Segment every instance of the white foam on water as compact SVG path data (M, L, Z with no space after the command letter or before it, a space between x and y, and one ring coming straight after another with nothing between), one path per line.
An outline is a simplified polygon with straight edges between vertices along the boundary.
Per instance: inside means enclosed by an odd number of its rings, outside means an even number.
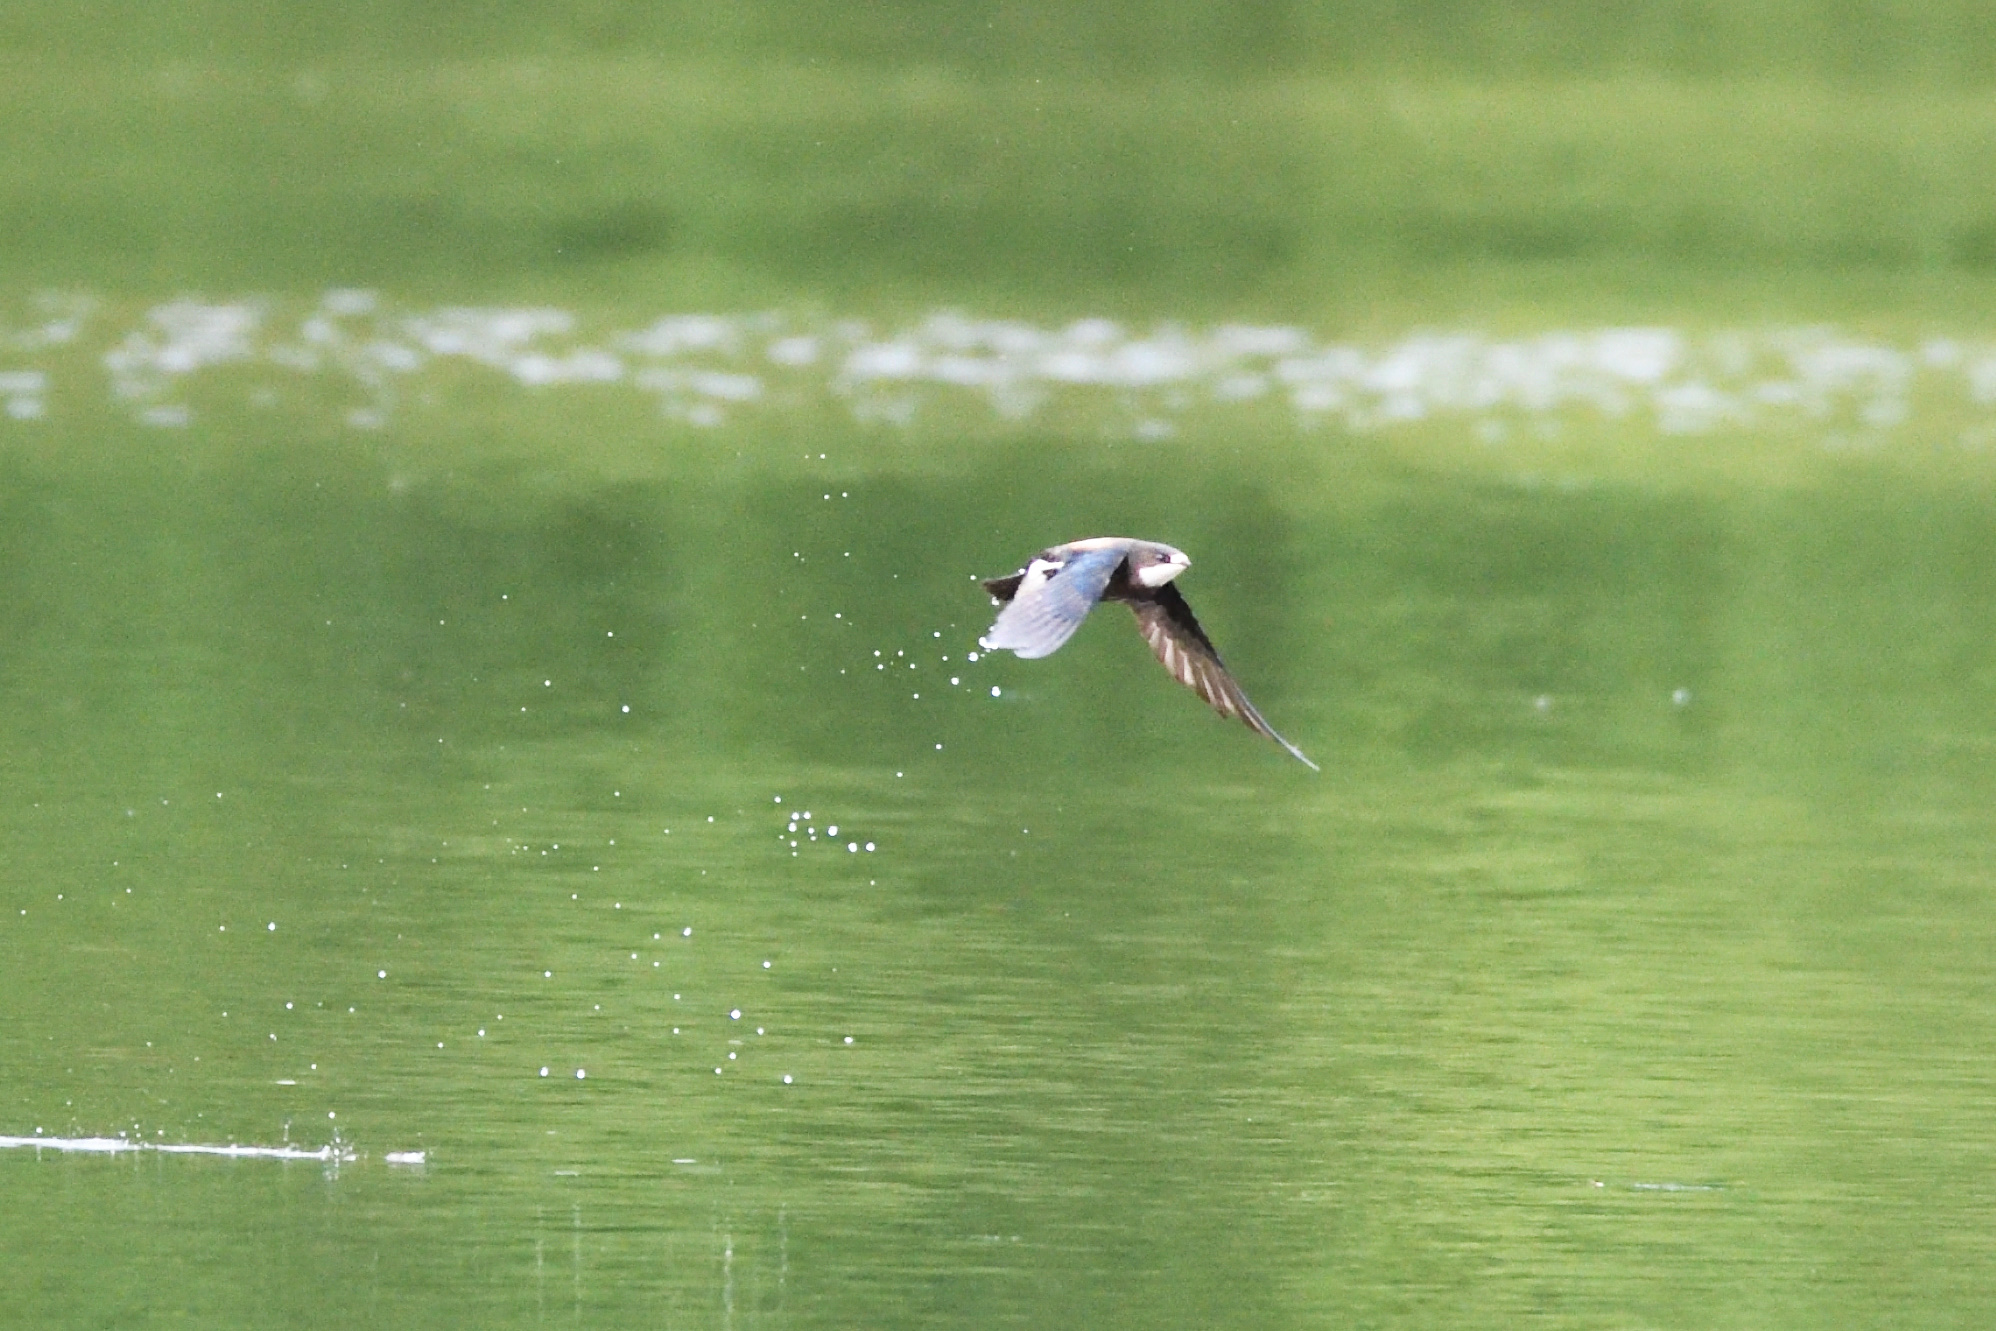
M112 1155L141 1153L315 1162L336 1164L356 1162L361 1157L354 1147L337 1141L314 1149L293 1145L263 1146L233 1143L215 1144L150 1142L119 1137L65 1137L0 1135L0 1149L32 1148L38 1151ZM424 1164L427 1155L423 1151L388 1153L382 1158L389 1164Z
M111 1154L148 1152L158 1154L189 1155L329 1162L349 1162L359 1158L351 1147L333 1143L314 1149L287 1145L274 1147L237 1144L154 1143L123 1138L102 1138L23 1137L0 1135L0 1148L30 1148L74 1153Z
M434 377L477 366L538 392L635 390L655 397L666 420L709 429L746 412L820 412L834 403L862 422L905 427L934 405L978 401L1003 420L1025 420L1058 404L1096 400L1131 437L1170 438L1184 412L1286 411L1299 423L1377 430L1459 420L1488 445L1501 446L1517 423L1549 428L1569 419L1630 420L1669 435L1788 425L1884 438L1935 407L1967 442L1996 426L1996 335L1953 329L1893 340L1814 325L1692 331L1654 326L1555 329L1524 336L1495 336L1473 328L1423 329L1369 342L1329 340L1299 326L1161 324L1140 330L1101 316L1050 327L944 309L895 328L774 313L665 313L636 328L589 329L575 313L550 307L405 309L372 290L337 288L313 302L181 299L148 308L120 327L91 296L36 297L23 319L0 309L0 428L32 428L61 403L57 380L94 364L137 421L173 429L196 422L186 389L224 372L256 403L284 401L276 386L304 375L351 385L339 417L356 429L391 429L401 406Z

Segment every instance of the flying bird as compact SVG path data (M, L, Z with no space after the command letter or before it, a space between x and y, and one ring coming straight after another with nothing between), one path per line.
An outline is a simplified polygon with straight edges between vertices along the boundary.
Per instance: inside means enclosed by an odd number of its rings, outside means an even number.
M1319 766L1273 729L1251 702L1226 667L1173 580L1189 566L1190 558L1174 546L1122 537L1096 537L1043 549L1015 574L982 582L1002 610L979 644L987 650L1006 649L1025 659L1043 658L1061 648L1100 600L1120 601L1131 606L1145 640L1164 666L1223 716L1239 719L1316 771Z

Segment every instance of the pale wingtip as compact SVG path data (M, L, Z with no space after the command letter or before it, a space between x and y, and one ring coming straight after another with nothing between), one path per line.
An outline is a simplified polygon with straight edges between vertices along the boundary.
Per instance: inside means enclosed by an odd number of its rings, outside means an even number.
M1243 718L1251 728L1272 740L1313 771L1321 773L1320 766L1274 729L1243 694L1238 694L1239 702L1245 706L1246 714Z

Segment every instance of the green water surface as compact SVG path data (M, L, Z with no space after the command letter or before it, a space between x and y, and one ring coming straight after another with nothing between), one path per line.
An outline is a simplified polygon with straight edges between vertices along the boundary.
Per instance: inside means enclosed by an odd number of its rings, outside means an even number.
M828 419L803 442L738 430L667 439L650 466L487 466L240 422L161 443L98 415L86 426L115 469L40 447L3 461L1 1080L9 1132L355 1146L348 1165L1 1152L8 1307L38 1325L1491 1325L1971 1325L1991 1294L1991 849L1996 524L1983 499L1871 462L1822 465L1787 487L1422 472L1365 441L1284 435L1086 448L1028 435L921 452ZM989 609L970 576L1004 571L1046 539L1134 530L1194 552L1183 587L1266 712L1326 767L1318 777L1175 686L1113 606L1049 661L967 660Z
M0 735L0 1136L342 1148L342 1163L0 1149L0 1325L43 1327L1985 1327L1996 1304L1996 522L1989 465L1996 29L1969 3L1319 6L564 6L88 2L0 14ZM403 375L366 352L412 311L524 304L580 312L576 345L674 313L774 311L785 327L907 327L942 309L1056 329L1098 315L1138 329L1292 322L1339 346L1452 329L1544 350L1568 331L1652 324L1686 331L1690 369L1745 401L1778 330L1832 325L1866 389L1681 432L1650 407L1457 414L1370 428L1197 384L1020 410L847 394L830 362L698 422L668 390L522 387L485 362ZM1182 588L1261 710L1325 769L1319 776L1172 683L1113 605L1050 660L968 659L991 611L976 585L1050 543L1099 533L1154 537L1192 554ZM158 332L158 301L324 312L328 287L381 290L379 322L307 347L302 314L246 350L145 377L104 368ZM1900 390L1924 365L1955 376L1946 406ZM31 332L66 310L90 310L78 342Z

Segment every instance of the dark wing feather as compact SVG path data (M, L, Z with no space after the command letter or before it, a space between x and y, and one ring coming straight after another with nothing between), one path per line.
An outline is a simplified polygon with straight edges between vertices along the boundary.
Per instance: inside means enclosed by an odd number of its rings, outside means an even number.
M1026 571L1022 569L1016 573L995 579L983 580L982 585L990 596L1000 604L1009 603L1015 596L1021 583L1026 575Z
M1230 673L1183 597L1172 584L1166 583L1145 599L1131 601L1142 634L1159 660L1180 682L1190 688L1224 717L1237 719L1278 744L1314 770L1319 767L1268 724Z

